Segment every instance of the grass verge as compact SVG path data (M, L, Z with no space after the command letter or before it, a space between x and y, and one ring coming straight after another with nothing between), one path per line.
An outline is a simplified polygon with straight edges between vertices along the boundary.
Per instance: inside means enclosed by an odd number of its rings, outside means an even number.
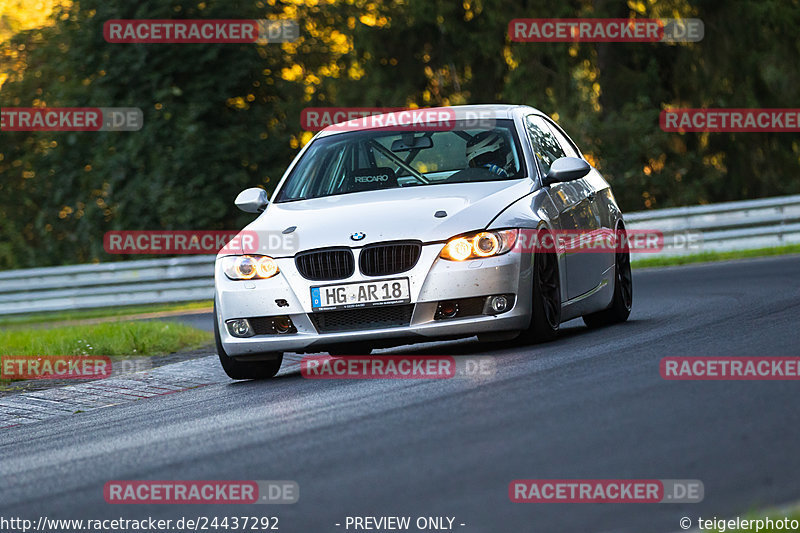
M758 249L718 252L714 251L679 256L661 257L656 257L632 260L632 268L640 268L683 265L688 264L723 261L747 258L773 256L800 253L800 244Z
M59 327L48 329L13 329L0 331L0 354L29 356L52 355L148 356L167 354L182 350L187 350L199 348L212 342L213 334L180 323L156 321L126 321L96 324ZM10 380L0 380L1 384Z
M757 526L760 533L784 533L787 531L795 531L796 529L784 527L784 519L788 519L789 525L793 521L800 521L800 506L793 506L792 508L781 510L769 510L762 512L752 512L742 516L741 520L756 521L761 520L761 523L751 522L747 523L745 529L735 528L728 528L729 524L735 527L735 518L733 523L727 523L717 528L708 530L719 533L739 533L756 531ZM767 517L776 523L770 524L767 521ZM779 520L781 524L776 524Z
M163 304L141 305L81 310L45 312L11 316L0 317L0 326L12 326L24 324L58 322L64 321L123 316L139 314L196 310L200 312L212 308L212 301L206 301L171 304Z

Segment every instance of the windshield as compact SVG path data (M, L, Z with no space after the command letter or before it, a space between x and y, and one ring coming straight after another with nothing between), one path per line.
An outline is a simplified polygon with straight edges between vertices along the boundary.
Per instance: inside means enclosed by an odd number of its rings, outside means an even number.
M275 200L277 203L374 190L441 184L518 179L526 176L520 148L512 120L496 120L491 128L475 129L459 129L457 122L455 128L445 131L395 131L379 130L357 131L327 136L314 141L285 182Z

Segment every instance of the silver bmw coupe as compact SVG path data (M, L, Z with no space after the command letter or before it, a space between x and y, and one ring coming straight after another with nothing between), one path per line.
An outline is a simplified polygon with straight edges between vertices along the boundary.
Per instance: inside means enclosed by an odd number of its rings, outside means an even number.
M547 341L556 338L561 322L582 316L589 328L627 320L633 300L629 252L623 241L614 249L591 253L539 246L549 235L566 232L625 232L622 215L608 183L583 157L579 148L555 122L533 107L511 105L442 107L421 117L404 111L332 126L318 133L293 160L270 199L262 188L247 189L237 196L236 206L259 216L242 231L260 237L252 249L224 249L217 255L215 271L215 330L218 355L225 372L233 379L267 378L278 373L284 352L327 352L333 355L366 354L372 349L434 340L477 336L479 340Z

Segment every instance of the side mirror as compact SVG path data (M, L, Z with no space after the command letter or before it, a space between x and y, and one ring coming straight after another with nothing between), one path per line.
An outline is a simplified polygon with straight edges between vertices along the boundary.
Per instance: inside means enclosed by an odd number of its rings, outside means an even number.
M250 213L259 213L263 211L269 203L266 191L260 188L249 188L239 193L235 200L235 205L242 211Z
M591 169L590 165L585 161L581 159L572 157L562 157L553 162L549 171L543 181L543 185L547 186L553 183L560 182L565 182L579 179L587 175Z

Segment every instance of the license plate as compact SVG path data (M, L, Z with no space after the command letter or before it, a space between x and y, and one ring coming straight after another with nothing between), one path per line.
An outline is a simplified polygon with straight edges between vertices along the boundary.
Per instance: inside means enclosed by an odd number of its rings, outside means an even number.
M346 309L410 303L409 278L400 278L370 282L361 282L337 285L331 285L311 288L312 311L322 311L340 309Z

